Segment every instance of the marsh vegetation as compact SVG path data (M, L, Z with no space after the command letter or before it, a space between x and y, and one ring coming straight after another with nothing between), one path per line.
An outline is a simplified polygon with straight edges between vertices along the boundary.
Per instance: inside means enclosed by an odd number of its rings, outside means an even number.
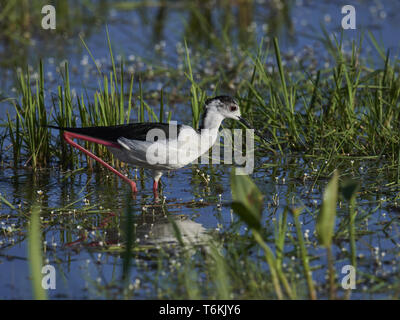
M1 298L211 299L342 299L399 298L400 109L399 104L400 87L398 49L386 31L393 28L397 6L360 0L360 29L346 33L339 29L340 8L322 1L220 1L84 1L74 5L55 1L59 22L55 31L42 31L36 25L40 12L29 0L5 1L7 12L1 21L0 48L1 64L0 121L0 294ZM192 165L163 177L161 201L155 202L151 192L151 174L142 169L131 168L113 159L105 148L86 143L85 147L104 158L137 181L139 193L133 198L129 187L65 144L59 133L44 127L50 124L65 127L111 125L138 121L165 122L174 119L197 127L205 98L221 93L230 94L239 100L243 114L271 141L255 140L255 171L250 177L235 175L233 165ZM57 289L44 292L40 287L41 265L54 265L57 273ZM356 269L356 289L342 289L342 267L350 264ZM240 124L226 121L225 128L240 128Z

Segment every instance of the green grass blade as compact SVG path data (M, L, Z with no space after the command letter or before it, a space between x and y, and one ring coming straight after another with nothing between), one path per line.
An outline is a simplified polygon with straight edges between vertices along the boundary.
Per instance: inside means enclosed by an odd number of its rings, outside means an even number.
M28 234L28 259L30 267L30 271L32 280L33 294L34 298L38 300L43 300L47 299L47 295L45 291L42 286L42 250L41 246L40 213L40 206L36 204L32 207L31 214L29 229Z

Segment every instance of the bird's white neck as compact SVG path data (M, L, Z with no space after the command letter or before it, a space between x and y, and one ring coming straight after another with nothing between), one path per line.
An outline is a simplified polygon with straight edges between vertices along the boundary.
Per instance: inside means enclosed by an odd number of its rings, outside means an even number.
M206 109L203 115L202 120L200 124L200 129L204 129L213 130L219 131L218 130L221 124L224 119L224 116L219 113L215 107L211 107L211 108Z
M225 117L219 113L215 107L210 107L205 110L199 127L200 131L201 149L200 153L202 154L215 144L218 136L218 132L222 122Z

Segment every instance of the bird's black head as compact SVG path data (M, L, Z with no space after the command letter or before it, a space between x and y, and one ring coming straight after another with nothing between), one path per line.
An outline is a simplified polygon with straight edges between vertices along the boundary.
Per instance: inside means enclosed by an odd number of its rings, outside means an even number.
M221 115L225 118L231 118L239 121L240 115L240 110L239 105L237 101L231 97L226 95L221 95L211 98L207 99L205 102L205 114L212 112L217 113Z
M269 142L260 132L252 127L248 121L241 116L241 114L238 102L233 98L229 96L225 95L221 95L211 98L207 99L205 102L205 108L202 119L201 123L200 128L204 128L205 124L205 120L209 114L213 114L217 113L221 115L225 118L229 118L240 121L247 127L254 130L257 135L265 141Z
M234 104L238 105L237 101L231 97L226 95L222 95L207 99L205 102L206 107L217 101L220 103L225 104Z

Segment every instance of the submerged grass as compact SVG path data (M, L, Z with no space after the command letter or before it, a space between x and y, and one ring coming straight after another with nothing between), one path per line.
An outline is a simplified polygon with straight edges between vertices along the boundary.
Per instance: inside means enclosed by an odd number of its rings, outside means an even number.
M274 213L274 208L280 208L277 198L272 206L261 199L262 193L249 178L233 174L231 183L233 195L233 208L242 221L233 216L231 225L218 232L209 229L208 239L199 243L188 243L183 240L185 231L173 222L184 217L183 204L176 203L146 204L146 210L132 199L120 199L124 205L114 203L120 189L108 201L96 200L98 192L75 194L68 188L70 200L58 208L43 207L40 222L42 231L31 231L29 237L40 234L49 242L41 254L63 269L73 263L73 257L83 251L92 255L95 268L99 270L99 276L91 275L90 279L101 278L102 286L93 280L91 297L121 298L154 297L165 299L266 299L285 299L328 298L330 289L330 278L325 279L320 275L329 274L331 265L324 262L328 255L312 235L304 234L304 220L328 219L317 206L308 206L302 211L295 209L301 207L299 199L285 205L285 209ZM332 298L349 298L350 290L343 291L340 287L340 264L351 264L357 269L357 286L368 283L367 278L375 279L374 289L379 295L379 290L384 290L384 277L370 273L365 273L365 269L374 270L374 264L381 261L369 262L359 258L350 246L348 254L339 250L362 236L364 219L371 213L363 208L342 207L337 214L337 222L333 233L327 232L331 242L334 267L333 278L338 291ZM168 243L148 244L145 236L152 237L152 231L156 233L158 221L166 215L174 230L175 245L170 237ZM360 198L355 183L342 183L339 190L338 201ZM19 209L3 200L12 214L1 216L3 222L13 219L24 219L25 205ZM60 231L60 238L55 249L49 239L58 227ZM109 270L110 264L114 265L113 278L105 281L102 269ZM217 204L210 195L210 201L204 213L219 212L214 208ZM174 214L168 212L169 205L178 205L180 209ZM390 225L397 226L396 220L381 225L389 232ZM31 193L35 196L38 185L30 182ZM99 208L99 201L104 206L114 208L118 214L112 213L109 209ZM144 237L136 231L143 227L149 229ZM327 206L336 207L336 203L329 201L322 206ZM139 282L135 278L140 280L146 290L137 288ZM324 193L334 190L329 183ZM72 262L65 264L65 253ZM348 214L357 210L357 217ZM42 194L42 202L46 203L46 198ZM37 212L31 214L32 222ZM56 257L60 257L62 262L57 262ZM15 226L16 235L20 227ZM1 246L5 235L1 235ZM356 242L359 247L364 242ZM201 204L192 201L192 205ZM117 270L121 270L119 278Z

